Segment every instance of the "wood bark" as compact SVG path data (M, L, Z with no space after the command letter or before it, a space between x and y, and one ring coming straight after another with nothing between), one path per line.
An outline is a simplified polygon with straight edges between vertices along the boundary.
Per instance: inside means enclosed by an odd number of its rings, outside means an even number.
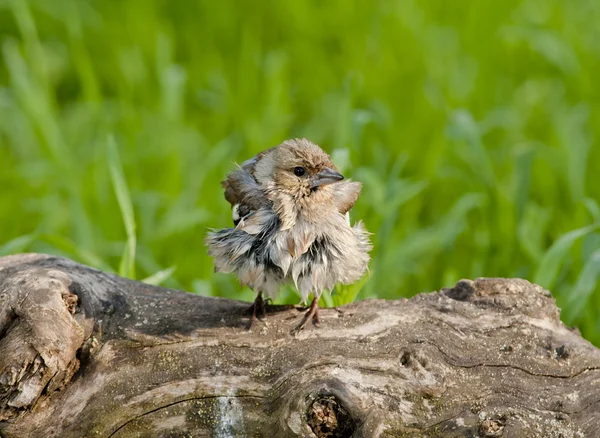
M562 324L553 297L542 288L520 279L482 279L461 281L453 288L394 301L368 300L321 312L321 325L291 335L303 314L298 307L270 305L267 319L246 331L248 303L200 296L132 281L54 256L27 254L0 258L0 434L4 437L264 437L600 437L600 351Z

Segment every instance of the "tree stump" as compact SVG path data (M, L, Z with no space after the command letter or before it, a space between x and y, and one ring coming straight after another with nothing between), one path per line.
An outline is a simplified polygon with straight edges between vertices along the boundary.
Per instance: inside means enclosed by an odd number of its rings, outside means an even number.
M366 300L335 309L322 309L320 328L310 327L293 336L290 332L302 316L301 309L290 306L270 306L266 321L246 330L249 303L200 296L120 278L59 257L29 254L0 258L0 434L4 437L264 437L600 437L600 351L562 324L554 300L547 291L522 279L482 279L460 281L454 288L394 301Z

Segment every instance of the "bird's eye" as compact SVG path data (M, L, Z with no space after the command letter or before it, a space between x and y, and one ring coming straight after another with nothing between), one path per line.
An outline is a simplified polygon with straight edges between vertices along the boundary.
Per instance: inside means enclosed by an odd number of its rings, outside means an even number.
M305 173L305 169L302 167L295 167L294 170L294 174L299 177L304 175Z

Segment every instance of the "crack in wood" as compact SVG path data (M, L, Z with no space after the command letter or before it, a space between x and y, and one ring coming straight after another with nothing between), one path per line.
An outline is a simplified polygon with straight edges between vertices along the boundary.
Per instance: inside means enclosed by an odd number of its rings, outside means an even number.
M252 398L265 399L261 396L251 395L237 395L233 396L229 395L212 395L210 396L194 397L172 402L168 404L160 406L154 409L147 411L132 418L128 420L112 432L107 438L111 438L115 435L121 430L131 423L142 418L146 416L171 407L184 403L201 400L209 400L223 398Z

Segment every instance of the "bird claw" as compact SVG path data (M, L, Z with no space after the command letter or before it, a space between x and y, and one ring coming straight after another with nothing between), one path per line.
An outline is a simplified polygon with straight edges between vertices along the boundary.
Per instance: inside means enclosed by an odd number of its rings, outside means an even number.
M308 310L303 317L302 321L296 327L291 330L291 335L296 335L306 327L309 320L313 320L312 321L313 326L317 327L320 323L318 301L319 300L315 297L312 302Z

